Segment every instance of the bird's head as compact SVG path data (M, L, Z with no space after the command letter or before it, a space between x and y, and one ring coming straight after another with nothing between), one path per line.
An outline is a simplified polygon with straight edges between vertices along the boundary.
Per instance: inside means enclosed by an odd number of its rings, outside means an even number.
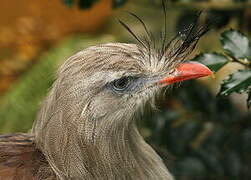
M168 54L161 56L155 52L149 56L149 52L141 46L133 44L117 43L110 43L92 47L78 53L69 59L63 66L59 74L59 79L62 78L60 85L60 93L59 97L63 97L70 96L69 103L72 103L71 107L79 106L79 111L80 109L83 116L89 108L92 118L102 118L111 115L110 119L116 118L117 115L121 117L117 119L131 119L137 110L157 94L161 89L171 87L174 83L210 75L212 72L205 66L199 63L188 61L189 62L180 61L176 59L170 60Z
M89 123L96 123L95 127L101 127L97 132L102 132L106 129L110 131L116 127L127 127L128 123L132 120L135 114L146 102L157 94L163 87L167 88L173 84L185 80L206 76L212 73L207 67L199 63L191 62L185 62L176 58L182 54L175 56L169 52L164 52L167 54L160 54L153 51L149 55L149 50L139 45L134 44L116 43L109 43L103 45L93 46L78 53L68 59L64 64L58 73L58 77L51 92L53 98L54 108L64 114L64 120L76 127L88 128L90 126L81 119L85 119ZM75 123L78 118L81 124Z

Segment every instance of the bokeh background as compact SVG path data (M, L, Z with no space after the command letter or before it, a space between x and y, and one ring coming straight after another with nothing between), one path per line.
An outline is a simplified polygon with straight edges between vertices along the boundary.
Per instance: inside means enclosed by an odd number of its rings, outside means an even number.
M27 0L23 1L17 0L0 1L0 133L27 132L30 128L41 103L53 81L57 69L67 58L82 49L97 44L116 41L123 42L136 42L118 22L119 18L132 27L136 33L143 34L143 27L125 12L130 11L135 13L142 18L149 28L158 36L164 25L164 17L160 0ZM148 114L140 124L141 132L149 143L156 149L178 180L240 180L251 180L251 112L246 105L247 94L233 94L227 97L220 97L216 96L222 81L229 74L244 67L236 63L230 63L215 74L215 78L204 78L199 80L185 82L166 95L166 99L159 102L159 111L154 114ZM251 30L251 2L246 0L171 0L167 2L167 24L168 30L167 34L169 38L189 25L195 17L199 10L203 10L203 16L208 17L213 24L212 30L203 37L192 55L188 59L201 52L222 52L219 40L220 33L231 28L241 30L250 40Z

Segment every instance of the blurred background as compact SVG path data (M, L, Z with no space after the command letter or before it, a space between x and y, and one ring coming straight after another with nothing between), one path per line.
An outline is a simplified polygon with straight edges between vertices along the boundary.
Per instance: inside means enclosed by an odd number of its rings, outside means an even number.
M67 58L82 49L97 44L116 41L123 42L135 42L128 32L118 23L118 19L124 20L139 35L143 34L143 29L139 22L130 16L125 11L135 12L142 19L156 36L163 30L164 22L164 16L160 0L28 0L24 1L14 0L0 2L0 133L27 132L30 128L41 103L53 81L57 69ZM155 114L148 114L140 124L141 132L147 140L161 156L178 180L232 180L238 179L251 180L251 112L246 105L247 94L233 94L227 97L220 97L216 96L220 88L220 83L231 73L244 67L237 63L229 63L216 73L214 78L204 78L199 80L185 82L167 94L165 100L159 102L160 111ZM219 39L221 33L231 28L239 30L250 38L251 32L251 0L168 0L167 5L167 17L168 37L170 38L191 23L199 11L203 10L204 21L213 22L213 28L200 40L195 51L188 59L193 57L200 52L222 52L221 45Z

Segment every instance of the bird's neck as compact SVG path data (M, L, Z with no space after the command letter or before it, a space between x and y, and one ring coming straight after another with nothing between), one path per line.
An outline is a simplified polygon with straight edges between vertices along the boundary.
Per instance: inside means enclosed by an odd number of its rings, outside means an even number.
M137 130L136 126L132 125L134 127L129 127L129 129L116 134L111 135L108 139L103 138L100 142L93 146L96 150L91 153L91 156L86 156L86 162L91 164L88 166L90 167L89 171L90 175L94 174L96 179L133 179L137 179L141 180L150 179L167 180L172 179L170 174L163 163L159 156L155 152L144 140Z
M106 179L112 180L123 179L127 180L134 179L143 180L147 179L152 180L172 180L172 177L160 158L156 153L144 140L134 125L127 131L115 134L109 137L103 137L100 141L95 143L86 141L82 141L78 142L72 139L67 145L62 144L60 148L53 150L55 154L45 152L49 163L60 179L77 179L93 180Z
M73 171L71 176L77 179L88 179L92 180L97 179L105 179L109 180L126 179L124 180L134 179L143 180L147 179L156 180L172 180L171 176L160 158L152 148L147 144L139 133L135 125L133 127L129 127L129 129L123 131L119 131L115 134L111 134L108 136L101 137L97 137L98 141L94 142L83 141L81 145L78 148L79 151L74 151L69 152L68 156L71 157L78 156L82 158L74 158L70 159L68 163L72 167L69 167L68 172ZM76 166L83 166L81 171L76 172Z
M82 117L81 112L77 113L75 109L69 106L67 111L64 111L60 104L52 103L54 97L49 96L41 110L36 121L33 126L32 132L35 136L35 142L38 148L45 156L49 164L59 178L63 180L68 179L78 180L82 179L89 180L94 180L107 179L111 180L124 179L128 180L133 179L143 180L147 179L166 180L172 180L171 176L161 159L151 147L147 144L139 133L135 123L118 124L119 121L123 123L126 121L121 121L122 117L118 119L113 119L113 122L105 119L87 119L88 115ZM54 106L49 106L52 104L57 104Z

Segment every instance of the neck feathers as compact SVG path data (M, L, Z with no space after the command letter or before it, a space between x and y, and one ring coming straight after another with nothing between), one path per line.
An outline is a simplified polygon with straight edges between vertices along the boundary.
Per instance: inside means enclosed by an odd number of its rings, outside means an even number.
M33 126L32 132L35 136L35 142L37 147L45 156L51 167L60 179L79 179L92 180L107 179L111 180L122 179L136 179L143 180L147 179L154 180L171 180L172 177L160 158L152 148L147 144L139 133L134 122L130 116L130 120L125 117L120 113L107 114L97 117L93 116L93 109L88 101L80 100L74 100L74 94L61 96L57 91L61 89L57 87L60 83L56 82L50 92L42 107L37 119ZM71 104L72 100L76 103ZM80 101L85 103L80 103Z

